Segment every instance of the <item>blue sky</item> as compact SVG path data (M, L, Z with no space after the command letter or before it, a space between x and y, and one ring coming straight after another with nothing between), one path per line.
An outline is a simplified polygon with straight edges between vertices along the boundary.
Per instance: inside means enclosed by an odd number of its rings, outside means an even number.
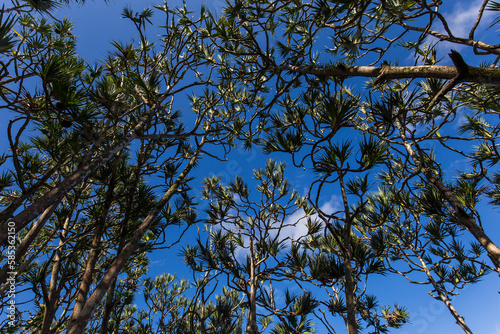
M53 14L57 17L65 16L75 21L74 33L78 38L78 50L81 56L88 61L102 59L112 47L109 42L113 40L128 42L133 30L132 23L120 17L123 7L128 4L135 10L141 10L148 6L159 3L150 1L123 2L118 0L113 1L108 5L100 0L93 0L81 7L63 8ZM407 306L412 314L413 323L404 326L402 330L395 333L452 333L461 331L443 304L432 299L426 292L431 288L408 284L402 277L377 277L370 281L372 293L380 296L381 304L390 304L397 303ZM498 286L498 277L492 274L479 284L467 286L454 300L454 307L464 316L470 328L478 333L500 334L500 318L497 313L500 308L500 296ZM220 176L227 181L238 175L249 176L252 169L262 167L266 158L259 153L236 150L229 157L229 161L223 164L205 161L202 168L196 170ZM482 0L473 1L448 1L449 5L444 14L450 21L451 30L459 36L467 32L475 19L472 8L478 8ZM168 256L161 254L153 256L151 276L167 272L176 273L182 277L190 278L189 272L183 265L181 259L175 256L176 250L166 250ZM293 170L289 165L290 178L299 192L306 188L310 181L300 170ZM496 226L500 217L498 208L484 218L487 231L491 232ZM205 1L208 9L218 11L222 8L223 0ZM498 32L491 28L484 37L485 42L498 40ZM451 47L461 50L458 46L443 45L439 50L441 57L445 57ZM328 199L323 199L323 205L337 206L335 195ZM188 2L188 8L198 10L202 2L197 0ZM182 5L182 1L169 1L169 6ZM500 232L492 233L494 240L500 241ZM411 54L405 59L400 58L400 62L405 61L412 62ZM461 162L453 160L448 167L452 167ZM471 62L481 58L470 57Z

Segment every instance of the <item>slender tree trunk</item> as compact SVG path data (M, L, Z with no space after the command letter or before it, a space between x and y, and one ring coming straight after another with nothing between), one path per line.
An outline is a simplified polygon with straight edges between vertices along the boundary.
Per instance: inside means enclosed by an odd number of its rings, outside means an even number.
M135 191L139 182L142 163L142 159L138 159L135 168L135 175L134 182L127 185L131 192L127 202L124 219L120 227L120 238L117 253L121 252L126 243L127 236L129 232L129 221L133 203L133 199L135 195ZM99 334L107 334L108 327L115 308L114 306L115 298L115 291L117 279L115 279L111 284L106 293L105 305ZM119 314L117 319L115 319L117 325L118 327L121 320L121 314ZM143 148L141 145L139 156L144 154Z
M104 312L102 319L101 326L99 334L107 334L107 331L112 314L113 314L115 298L115 290L116 286L117 278L115 278L106 292L106 296ZM128 228L129 215L131 208L133 202L131 197L128 202L124 220L125 222L120 229L120 240L117 253L120 253L126 243L126 238L128 234L129 229ZM139 174L137 170L135 182L132 185L132 189L136 189L139 177L138 176ZM118 326L121 320L120 318L114 319L116 322L116 326Z
M250 291L248 296L249 308L248 313L247 324L245 334L258 334L257 318L256 309L256 288L257 290L256 278L255 257L253 240L254 239L250 238L250 276L249 280L250 284Z
M101 324L101 327L99 331L99 334L107 334L108 332L109 321L111 318L112 313L114 306L114 295L116 284L116 278L108 289L106 296L104 311Z
M458 201L455 195L443 184L439 178L434 177L431 173L427 172L425 175L430 182L438 188L453 209L459 224L467 229L483 247L487 251L488 255L496 268L498 273L500 274L500 250L486 234L482 228L477 224L476 220L465 211Z
M59 276L64 247L66 242L66 238L68 233L69 222L71 221L71 213L66 218L63 227L63 229L56 254L54 259L49 286L48 299L45 304L44 316L42 322L42 329L41 334L50 333L50 330L55 313L57 308L56 305L59 300L59 296L60 292L59 286L64 283L58 284L58 280Z
M136 231L120 253L116 256L109 269L90 297L87 300L83 309L76 314L72 315L68 328L67 334L82 334L93 313L111 285L117 277L126 263L132 255L138 248L140 244L140 240L147 231L152 222L154 222L163 208L176 192L179 187L185 180L189 172L195 165L205 141L205 136L201 141L196 152L173 184L155 206L139 226Z
M70 322L80 313L84 306L91 285L93 281L92 277L101 251L101 239L105 229L107 217L111 206L113 202L115 186L116 186L116 171L119 161L119 157L116 156L113 162L112 171L109 183L103 210L97 220L97 225L92 243L91 248L85 269L78 291L78 293Z
M447 307L449 311L455 319L457 324L462 328L464 332L468 334L472 334L472 331L468 327L463 317L461 317L448 298L436 282L433 277L427 266L420 255L414 249L413 251L419 259L423 269L427 276L429 281L438 295L440 299Z
M358 334L356 316L355 289L353 279L353 272L350 260L344 258L345 282L346 305L347 311L347 328L348 334ZM349 258L349 253L345 255Z
M86 264L84 272L79 287L77 296L73 310L71 321L80 314L85 305L89 290L92 283L92 278L98 258L100 253L100 249L101 239L104 229L104 224L98 222L96 230L92 241L91 248Z
M338 172L344 207L345 215L343 242L343 247L345 279L345 293L346 297L347 319L346 323L348 334L357 334L358 332L356 317L356 303L355 296L356 284L353 279L353 269L351 264L352 258L352 249L350 241L351 239L351 227L352 217L351 217L347 195L345 191L345 186L343 180L343 176L342 172Z
M414 162L420 169L428 181L436 187L453 210L453 213L459 224L470 232L482 246L487 251L488 255L500 276L500 249L486 234L483 229L479 226L474 218L468 214L459 202L453 192L446 187L442 182L441 178L437 177L427 168L423 166L418 155L414 151L405 134L405 130L402 126L398 119L396 119L395 124L399 132L404 145L408 153Z

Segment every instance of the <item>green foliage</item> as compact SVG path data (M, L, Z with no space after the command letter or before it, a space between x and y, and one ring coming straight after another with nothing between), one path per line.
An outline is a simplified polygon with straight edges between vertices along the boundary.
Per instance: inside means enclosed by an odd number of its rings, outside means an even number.
M284 316L280 317L280 322L273 327L271 333L276 334L292 333L309 334L314 332L314 328L310 319L307 319L307 315L313 312L313 310L317 307L319 303L313 299L310 292L306 292L298 296L290 293L287 289L285 293L286 312Z
M6 152L0 156L0 227L4 250L8 250L8 221L15 223L15 269L4 251L0 257L0 292L5 295L8 272L15 270L18 287L28 306L19 311L18 331L50 333L108 332L161 333L286 333L341 332L337 320L352 334L360 332L386 333L412 320L406 308L372 295L371 276L378 274L388 278L402 274L409 282L428 285L431 296L444 302L463 330L471 332L451 303L451 297L492 271L500 272L500 251L489 235L492 228L486 198L494 205L500 204L499 133L498 46L477 39L485 11L499 12L500 4L492 0L479 9L478 22L468 33L468 40L452 34L440 2L410 1L251 0L227 2L219 15L203 6L195 13L186 4L175 9L165 4L136 12L127 6L121 14L134 30L130 42L111 41L108 55L92 65L78 55L72 21L58 18L57 9L71 2L64 0L25 0L3 6L0 15L0 101L8 118L5 133ZM232 149L241 144L245 150L259 150L270 157L250 178L236 177L230 183L204 173L211 159L229 161ZM199 235L191 245L181 243L178 251L194 275L192 286L170 274L146 279L151 251L171 253L187 230L196 225ZM440 41L457 44L464 56L452 51L453 67L442 65ZM195 197L197 179L203 178L201 198ZM160 33L152 29L159 14L163 23ZM134 305L142 292L145 308ZM2 331L10 330L5 318L0 324ZM406 52L400 60L390 55ZM354 77L368 77L364 84Z
M4 5L0 14L0 53L5 53L10 49L14 47L15 43L14 38L11 34L10 31L13 27L15 23L15 17L10 15L4 18L4 14L5 5Z

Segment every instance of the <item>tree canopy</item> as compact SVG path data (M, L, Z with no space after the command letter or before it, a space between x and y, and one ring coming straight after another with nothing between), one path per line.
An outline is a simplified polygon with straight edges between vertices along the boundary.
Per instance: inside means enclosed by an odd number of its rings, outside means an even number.
M500 200L499 143L500 44L494 44L500 19L500 2L485 0L470 5L467 25L449 14L459 2L416 0L228 0L219 13L205 6L160 4L138 11L126 6L121 16L131 24L127 42L111 40L105 58L84 60L78 52L79 38L70 20L57 15L62 5L86 6L85 1L43 0L13 0L0 10L0 91L4 147L0 160L0 261L1 331L7 333L304 333L397 333L413 320L409 305L377 295L373 279L388 285L401 276L409 285L425 285L431 297L443 304L464 333L482 330L471 326L454 303L464 288L479 283L487 275L500 276L500 251L495 216ZM221 178L211 166L227 166L238 148L258 157L254 171L244 163L231 179ZM153 258L159 254L192 271L191 282L177 277L172 267L156 278L147 274Z

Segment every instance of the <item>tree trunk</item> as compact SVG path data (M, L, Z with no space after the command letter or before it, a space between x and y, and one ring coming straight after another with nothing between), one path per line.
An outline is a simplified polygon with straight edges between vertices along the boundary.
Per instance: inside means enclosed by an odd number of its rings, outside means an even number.
M356 334L358 333L356 317L356 311L355 292L354 283L352 277L353 272L350 260L344 258L345 282L346 305L347 311L347 323L346 323L348 334Z
M351 225L352 219L344 183L343 180L343 176L342 172L338 172L338 177L341 189L342 196L345 214L345 218L343 234L343 250L342 252L344 256L345 286L346 303L347 313L347 319L346 323L348 334L357 334L358 332L356 317L357 310L355 296L356 284L353 279L353 269L351 263L352 259L351 232Z
M418 155L414 151L405 134L405 130L402 126L398 119L396 119L395 124L399 132L404 145L408 153L414 162L419 168L428 181L436 187L453 210L453 214L457 220L458 224L467 229L476 239L486 251L494 266L499 274L500 276L500 248L494 243L491 240L477 223L475 219L468 214L459 202L456 197L442 182L440 178L435 176L429 169L423 166Z
M413 250L419 260L421 264L423 269L427 276L429 281L438 295L441 301L443 301L452 315L455 319L457 324L462 328L464 332L468 334L472 334L472 331L468 327L465 322L464 318L459 315L459 314L451 303L451 302L446 295L438 285L432 276L432 275L427 266L419 254L414 250Z
M93 313L111 285L116 279L123 267L134 252L138 249L141 239L147 231L151 223L156 220L159 213L176 192L179 187L185 180L190 170L194 167L199 156L206 137L203 137L196 152L176 180L143 221L129 241L120 253L116 256L109 269L90 297L86 301L85 306L75 314L71 318L68 328L67 334L83 334L86 326L90 320Z
M255 262L255 257L253 240L254 239L250 238L250 276L249 280L250 284L250 291L248 297L249 307L247 320L247 324L245 334L258 334L257 318L256 309L256 294L257 284Z
M104 311L101 324L101 327L99 331L99 334L106 334L108 333L108 329L109 321L111 318L112 313L114 306L114 295L116 284L116 278L108 289L106 296ZM118 321L117 323L117 327L119 325Z
M78 290L77 296L70 321L70 323L74 321L79 315L84 307L90 287L93 281L92 278L98 258L100 253L100 249L101 239L104 229L104 224L98 222L94 237L92 241L91 248L87 261L83 275Z
M491 240L477 223L475 219L468 214L459 203L455 195L443 184L439 178L437 178L429 172L424 173L428 180L440 190L446 200L454 210L454 214L457 219L459 224L467 229L483 247L487 252L488 255L496 268L497 271L500 275L500 249Z
M119 157L115 157L113 163L112 171L109 183L103 210L96 221L97 225L92 243L91 248L85 269L78 291L78 293L72 315L70 321L70 323L79 315L83 308L91 285L93 281L92 277L101 249L101 239L105 230L107 217L111 206L113 202L115 186L116 186L116 171L119 161Z
M58 284L59 273L63 254L63 250L66 242L66 238L68 233L69 222L71 221L71 215L68 215L65 220L63 227L63 229L56 254L54 259L49 286L49 291L47 300L45 304L44 316L42 322L42 329L41 333L50 333L51 324L55 314L57 308L56 305L59 300L60 291L59 286L63 285L63 282Z

